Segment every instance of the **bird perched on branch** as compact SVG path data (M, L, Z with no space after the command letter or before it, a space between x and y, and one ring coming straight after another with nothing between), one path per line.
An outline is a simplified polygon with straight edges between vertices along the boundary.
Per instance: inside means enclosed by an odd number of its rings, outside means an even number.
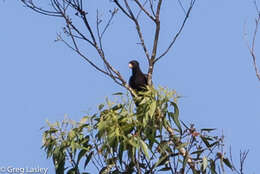
M148 78L147 74L143 74L143 73L140 68L139 65L138 61L134 60L133 60L129 62L129 68L133 69L132 70L132 75L129 80L129 84L131 88L135 90L137 92L141 91L145 91L146 86L148 85L147 78Z

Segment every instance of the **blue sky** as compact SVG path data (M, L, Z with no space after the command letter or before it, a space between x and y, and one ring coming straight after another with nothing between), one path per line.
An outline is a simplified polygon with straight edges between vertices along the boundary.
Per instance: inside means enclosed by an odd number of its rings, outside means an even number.
M25 8L18 1L0 1L0 46L1 50L0 55L0 135L1 139L0 152L0 166L29 167L37 166L48 167L53 171L51 160L47 160L44 151L40 149L41 145L41 132L40 127L44 126L46 119L54 121L63 119L66 113L72 119L78 120L87 112L95 110L98 103L103 102L106 96L111 96L112 93L125 90L118 86L111 80L98 73L83 60L61 43L54 42L57 33L62 31L62 20L39 15ZM199 0L195 6L183 33L170 53L156 65L153 80L156 85L166 86L177 91L183 98L179 101L181 117L185 122L194 123L199 128L211 127L218 128L219 134L223 131L226 137L226 144L232 146L234 157L238 159L239 149L249 149L250 151L246 164L247 171L251 173L260 171L259 161L260 143L258 126L260 122L260 83L255 76L252 61L243 38L244 25L249 31L253 30L255 12L253 1L221 0L215 1ZM122 21L122 15L119 14L105 37L105 46L108 55L113 63L120 71L127 80L131 74L127 66L128 62L133 59L138 59L145 73L147 66L142 50L136 45L137 39L134 26ZM160 40L159 52L163 50L169 41L169 31L175 31L182 11L173 6L162 6L165 12L162 16L162 34ZM152 33L150 29L145 36L148 43ZM260 47L260 34L256 47L257 52ZM101 11L105 8L102 4ZM144 25L149 28L149 23Z

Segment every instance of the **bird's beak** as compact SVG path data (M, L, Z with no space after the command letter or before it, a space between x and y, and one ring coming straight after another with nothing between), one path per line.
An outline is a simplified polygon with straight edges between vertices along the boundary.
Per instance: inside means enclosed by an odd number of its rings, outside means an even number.
M128 64L129 68L133 68L133 65L130 63Z

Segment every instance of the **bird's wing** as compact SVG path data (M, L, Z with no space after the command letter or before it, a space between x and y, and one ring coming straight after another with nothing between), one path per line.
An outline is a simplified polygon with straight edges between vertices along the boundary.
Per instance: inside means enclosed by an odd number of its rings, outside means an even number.
M144 74L146 83L147 86L148 84L148 74Z
M134 88L135 84L134 86L134 80L132 75L129 80L129 84L131 88Z

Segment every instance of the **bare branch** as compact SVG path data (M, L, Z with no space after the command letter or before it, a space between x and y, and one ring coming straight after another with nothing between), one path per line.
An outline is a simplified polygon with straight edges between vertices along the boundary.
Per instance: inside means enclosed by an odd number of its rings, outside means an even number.
M152 53L151 59L149 60L148 77L148 85L152 85L152 76L155 60L156 55L157 51L158 44L160 31L160 12L161 8L162 0L159 0L157 6L156 12L155 21L156 26L154 39Z
M150 6L150 8L154 17L156 16L154 10L153 4L153 0L149 0Z
M157 52L157 48L159 36L160 30L160 12L161 8L162 0L159 0L157 7L156 17L155 21L156 25L156 29L154 39L152 54L151 59L154 60Z
M95 66L97 65L93 62L82 53L71 45L66 41L64 40L60 34L56 34L58 35L58 39L56 40L61 41L66 45L66 46L74 51L78 54L92 66L97 70L100 72L105 73L103 74L109 75L108 73L97 66Z
M194 162L188 153L188 152L185 148L182 148L178 149L178 150L181 156L183 156L183 158L187 158L187 162L191 169L195 169L195 164ZM171 138L173 143L176 147L180 145L181 144L183 143L178 139L174 138L175 136L174 130L168 125L167 124L166 129L169 134Z
M257 65L256 58L255 47L255 43L257 35L258 29L260 22L260 12L257 5L256 1L254 1L257 14L257 18L255 20L255 28L253 36L251 46L248 42L246 37L245 39L247 42L247 46L250 53L252 57L253 61L254 69L257 77L260 82L260 73ZM244 35L245 36L246 36L245 32Z
M45 10L41 8L36 6L33 2L33 0L25 1L27 0L21 0L22 3L27 7L38 13L49 16L58 17L62 17L62 16L59 12L55 11L53 11Z
M80 11L81 13L82 18L85 24L85 25L87 28L91 36L92 40L95 46L97 44L96 41L96 40L91 27L90 26L86 16L86 12L82 11Z
M136 25L136 29L140 40L141 42L141 44L145 53L147 60L149 61L150 58L148 50L144 41L143 34L142 34L140 26L138 21L134 15L129 5L126 0L124 0L125 4L127 9L130 14L131 18L135 24Z
M244 170L243 169L245 161L249 152L249 150L242 152L241 150L240 153L240 173L243 174L244 174Z
M116 8L112 11L111 12L111 16L104 29L101 34L101 38L102 38L109 26L110 26L113 19L115 15L118 11L118 9Z
M102 21L103 20L99 19L99 13L97 8L96 15L96 28L98 37L99 45L100 48L103 52L102 45L102 37L100 33L100 27L99 27ZM104 55L104 52L103 53Z
M134 0L135 2L139 7L151 20L155 21L155 19L144 7L139 1L140 0Z
M133 18L126 12L126 11L118 1L119 0L114 0L115 3L124 14L131 19Z
M179 0L178 1L178 2L182 9L185 14L187 14L186 10L185 10L181 1Z
M229 152L230 159L232 166L233 170L238 174L244 174L244 169L245 161L249 152L249 150L241 151L240 152L239 167L239 168L236 167L233 161L232 153L231 148L231 146Z
M142 9L139 9L139 11L136 18L138 19L142 11ZM145 0L145 1L142 6L145 7L145 6L148 1L149 0Z
M188 19L192 9L196 1L197 0L191 0L191 2L189 8L187 12L180 28L173 38L173 39L166 50L158 57L155 59L155 63L156 62L166 55L174 44L184 28L185 24L186 24L187 20Z

